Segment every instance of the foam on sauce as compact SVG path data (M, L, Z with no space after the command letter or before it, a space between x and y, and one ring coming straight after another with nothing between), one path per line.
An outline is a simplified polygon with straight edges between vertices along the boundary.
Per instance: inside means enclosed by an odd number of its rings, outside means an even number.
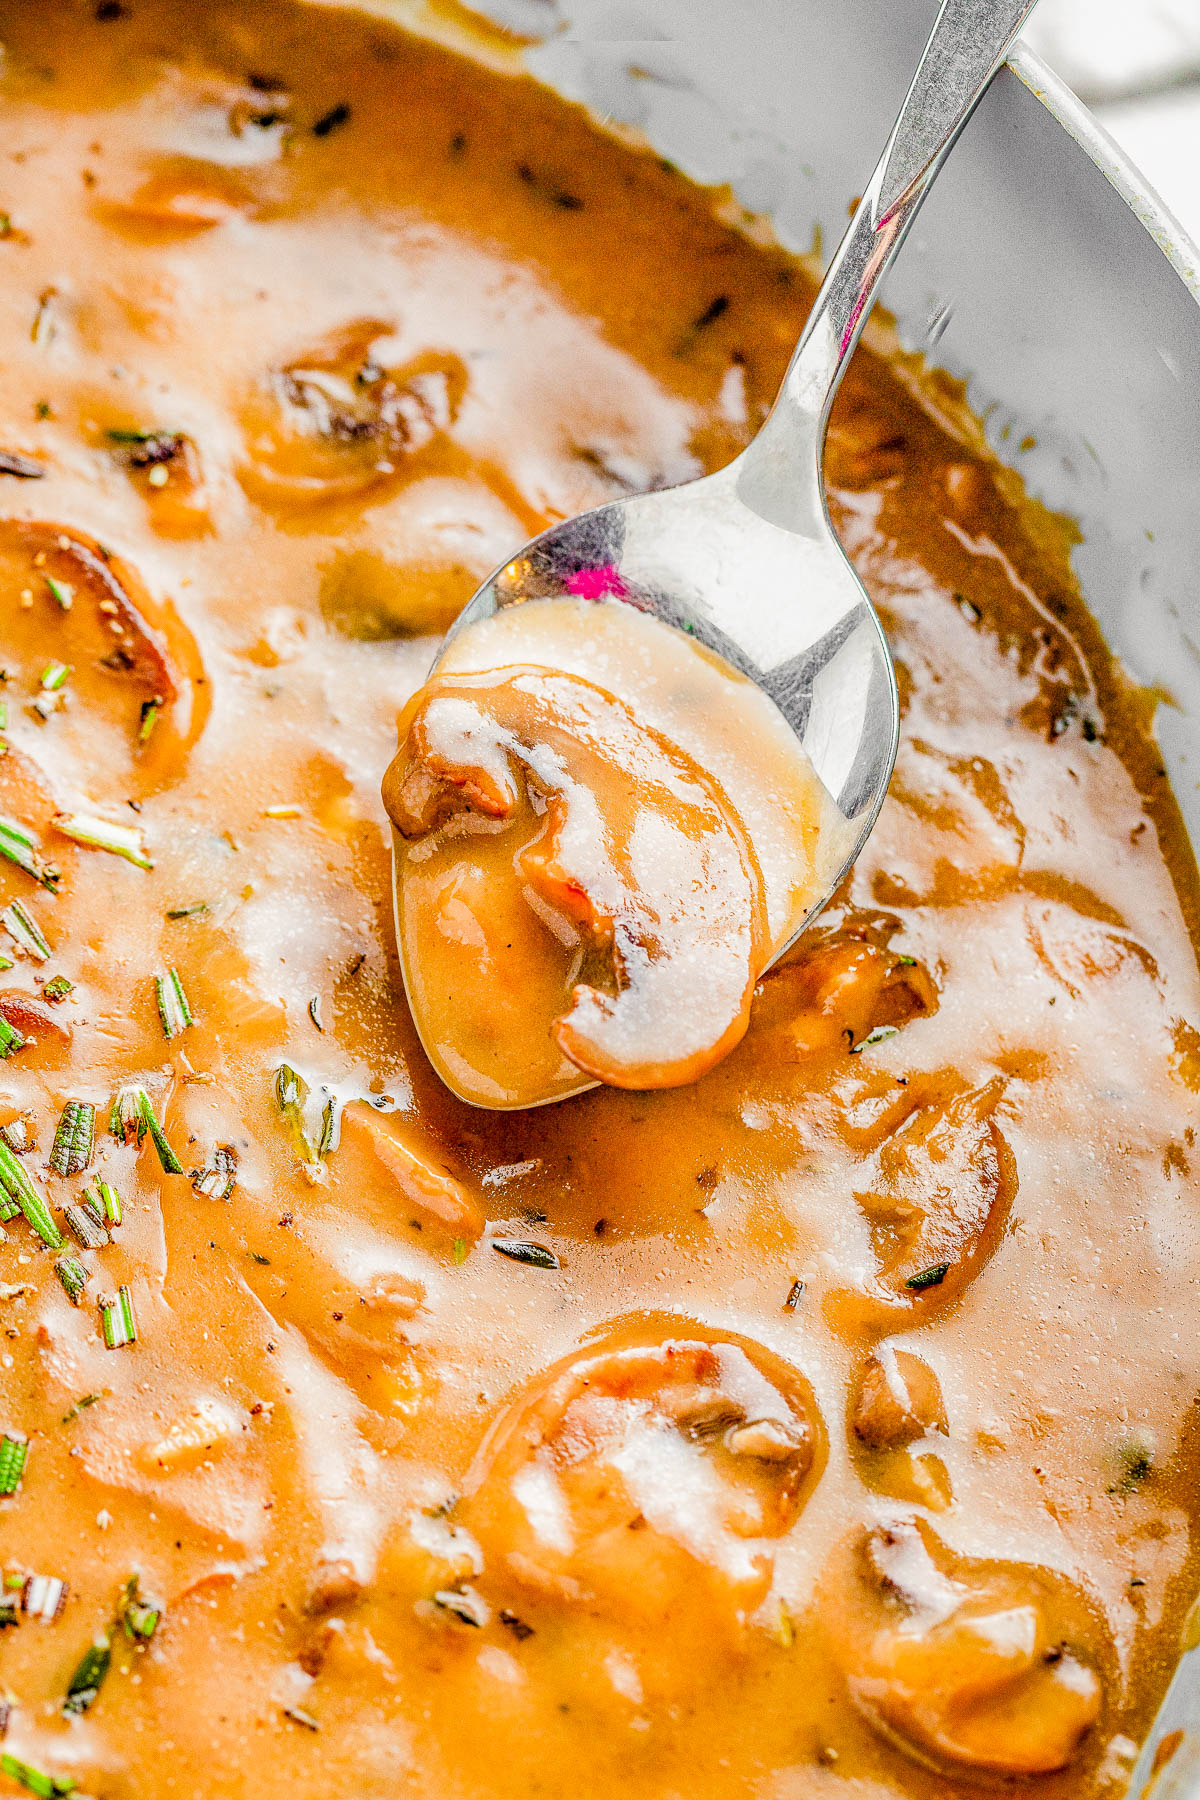
M343 1794L379 1800L664 1800L964 1800L989 1782L1053 1800L1100 1800L1129 1766L1167 1683L1197 1587L1200 1226L1194 1139L1200 1056L1195 871L1161 772L1146 703L1116 671L1072 585L1068 531L1026 502L948 386L869 346L856 357L834 413L827 466L833 516L896 646L905 717L896 780L866 852L823 916L755 988L746 1035L696 1083L646 1092L599 1086L559 1106L488 1111L450 1093L413 1029L392 930L392 834L378 786L443 631L489 572L556 517L724 464L769 406L813 290L794 260L732 231L711 197L524 80L487 72L361 13L282 0L1 2L0 322L7 354L0 417L0 477L2 727L0 901L0 1128L62 1250L16 1213L0 1238L0 1432L29 1445L0 1511L0 1685L10 1698L0 1788L77 1786L96 1800L282 1800ZM764 871L788 841L752 810L733 731L691 758L716 777ZM50 1157L67 1103L96 1106L94 1145ZM62 1705L99 1633L112 1641L99 1691ZM154 981L175 970L192 1019L165 1035ZM142 1086L163 1136L121 1125L113 1096ZM567 607L555 666L620 697L603 664L572 665ZM120 829L118 856L60 830L78 814ZM780 879L763 935L784 930L789 880ZM525 648L486 652L485 670L528 663Z
M460 1097L485 1106L529 1106L577 1092L590 1077L632 1089L673 1086L697 1079L745 1035L754 982L830 887L843 822L782 715L756 686L694 640L627 605L564 598L512 606L455 634L429 684L405 711L399 752L384 782L384 801L395 827L397 927L410 1003L430 1060Z

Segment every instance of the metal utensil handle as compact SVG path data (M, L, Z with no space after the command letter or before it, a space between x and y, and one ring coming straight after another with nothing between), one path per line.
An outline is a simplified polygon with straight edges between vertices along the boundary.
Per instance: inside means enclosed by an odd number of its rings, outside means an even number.
M922 202L949 151L987 89L1036 0L943 0L921 61L885 149L826 274L770 417L743 459L738 485L748 503L796 530L823 518L818 473L830 407L847 363L868 317L879 283L896 256Z

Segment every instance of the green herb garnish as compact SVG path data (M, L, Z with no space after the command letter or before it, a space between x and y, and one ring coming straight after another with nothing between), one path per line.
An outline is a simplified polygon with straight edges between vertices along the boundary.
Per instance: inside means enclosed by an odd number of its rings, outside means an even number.
M74 587L70 584L51 576L45 576L45 582L48 590L61 609L65 612L72 609L74 598Z
M60 879L60 873L57 868L42 861L34 837L24 828L8 820L0 819L0 855L11 861L49 890L53 890Z
M126 1143L133 1141L140 1147L145 1136L149 1134L164 1171L173 1174L184 1174L183 1167L167 1139L164 1131L155 1114L148 1095L143 1087L131 1085L120 1090L114 1098L109 1125L111 1134Z
M851 1054L859 1054L863 1051L880 1043L898 1034L899 1028L892 1025L884 1025L876 1028L858 1044L851 1047Z
M75 1792L78 1784L71 1778L51 1776L8 1753L2 1753L0 1757L0 1771L41 1800L58 1800Z
M216 1145L208 1165L202 1170L192 1172L192 1187L196 1193L212 1199L224 1201L229 1200L235 1187L238 1162L237 1152L231 1145Z
M159 718L161 707L160 701L156 698L142 703L139 718L138 743L144 745L149 739Z
M941 1263L932 1266L907 1278L905 1285L908 1289L917 1292L941 1285L949 1271L951 1264Z
M6 1144L0 1141L0 1184L37 1233L50 1248L57 1250L63 1248L63 1240L54 1222L47 1203L38 1191L26 1170Z
M127 1284L122 1284L115 1298L99 1301L103 1340L106 1348L114 1349L131 1345L137 1341L137 1330L130 1289Z
M28 1440L23 1433L5 1433L0 1439L0 1496L13 1496L20 1485L28 1456Z
M112 1240L99 1212L89 1197L79 1202L67 1204L64 1208L64 1217L70 1229L82 1247L88 1250L102 1248Z
M94 1149L96 1108L89 1101L70 1100L64 1105L49 1158L49 1166L62 1177L82 1173L90 1164Z
M0 1015L0 1060L7 1058L12 1052L21 1049L26 1041L25 1036L2 1015Z
M50 662L44 670L40 679L41 690L50 693L61 691L72 672L71 666L56 660Z
M111 1635L104 1631L96 1637L72 1675L63 1704L63 1713L76 1717L88 1711L97 1698L101 1687L109 1672L111 1664Z
M123 1213L121 1195L117 1189L98 1175L94 1178L95 1190L95 1199L92 1204L98 1201L104 1220L110 1225L121 1226Z
M59 1003L65 1000L73 990L74 984L64 975L59 973L49 979L42 990L42 997L52 1003Z
M517 1262L542 1269L557 1270L562 1266L556 1254L547 1247L535 1242L507 1239L492 1239L492 1247L499 1253Z
M83 1411L98 1403L102 1396L97 1393L89 1393L80 1397L63 1417L61 1423L65 1425L70 1423L80 1416Z
M182 981L176 969L171 966L164 975L155 977L155 989L157 1005L164 1036L171 1039L195 1023Z
M0 915L0 924L23 952L39 961L49 960L51 952L50 947L35 919L20 900L14 900Z
M282 1062L276 1072L275 1085L276 1099L280 1112L291 1127L297 1146L304 1161L311 1164L319 1159L308 1136L304 1118L304 1110L309 1094L308 1084L291 1065Z
M68 1255L61 1258L54 1265L55 1271L70 1302L77 1306L81 1304L83 1293L90 1277L87 1269L77 1258Z
M160 1622L163 1610L160 1604L147 1599L140 1594L139 1576L135 1573L127 1581L119 1614L119 1621L129 1639L136 1642L148 1642L153 1636Z
M144 870L151 870L154 864L148 853L140 827L128 827L87 814L56 813L52 821L54 827L64 835L86 847L101 850L120 857Z
M207 913L210 909L207 901L202 900L178 907L167 909L166 918L173 921L181 920Z

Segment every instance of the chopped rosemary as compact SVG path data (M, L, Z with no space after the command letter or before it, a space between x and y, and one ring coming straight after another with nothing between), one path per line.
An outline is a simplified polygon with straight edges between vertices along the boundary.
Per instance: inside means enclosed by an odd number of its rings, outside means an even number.
M499 1253L517 1262L542 1269L557 1270L562 1266L556 1254L546 1246L530 1241L506 1239L492 1239L492 1247Z
M121 1089L114 1098L110 1116L109 1128L112 1135L127 1143L135 1141L139 1148L148 1132L164 1171L171 1174L184 1174L183 1167L167 1139L164 1131L155 1114L148 1095L141 1086L131 1085Z
M89 1393L80 1397L62 1418L61 1423L65 1425L70 1423L80 1416L82 1412L97 1403L103 1397L97 1393Z
M127 1637L132 1641L148 1642L153 1636L161 1620L162 1606L143 1597L140 1592L139 1577L136 1573L130 1576L126 1584L118 1617Z
M0 855L11 861L48 889L53 890L60 879L60 873L54 866L44 863L39 855L35 839L26 829L9 820L0 819Z
M55 1271L70 1302L76 1306L81 1304L83 1293L90 1276L88 1271L76 1257L67 1255L61 1258L54 1265Z
M0 1060L7 1058L12 1052L21 1049L26 1041L25 1036L4 1017L0 1014Z
M71 666L53 659L47 666L41 675L40 684L41 689L46 692L57 692L63 688L72 671Z
M308 1084L291 1065L282 1062L276 1071L275 1088L277 1103L281 1114L290 1125L298 1148L304 1161L311 1164L317 1161L318 1157L308 1136L304 1118L304 1110L309 1094Z
M96 1108L89 1101L69 1100L63 1108L49 1157L49 1166L62 1177L82 1173L90 1164L94 1149Z
M21 1605L24 1612L46 1624L53 1623L63 1610L67 1595L67 1583L63 1579L34 1573L23 1581L21 1589Z
M19 899L13 901L0 915L0 924L23 952L39 961L48 960L51 953L50 946L36 921Z
M164 975L155 976L156 1001L164 1035L167 1039L171 1039L194 1024L194 1019L182 981L176 969L171 966Z
M52 596L63 611L70 611L73 605L74 597L74 589L71 584L51 576L45 576L46 586Z
M88 1711L97 1698L101 1687L109 1672L111 1664L111 1635L106 1631L97 1635L74 1671L63 1704L63 1713L77 1717Z
M41 1800L58 1800L75 1792L78 1784L71 1778L51 1776L8 1753L1 1753L0 1758L0 1771Z
M876 1028L858 1044L851 1047L851 1054L859 1054L866 1049L874 1046L898 1034L899 1028L893 1025L884 1025Z
M42 997L52 1003L62 1003L73 991L74 985L67 976L60 973L50 978L42 989Z
M192 1171L191 1182L195 1192L211 1199L225 1201L230 1199L235 1187L238 1162L237 1152L232 1145L219 1144L214 1147L209 1163L204 1169Z
M88 814L68 813L56 813L51 821L56 829L66 836L86 847L101 850L120 857L144 870L152 869L154 864L148 853L140 827L123 826Z
M14 1153L22 1153L34 1147L30 1135L27 1116L21 1115L0 1127L0 1138Z
M20 1485L28 1455L28 1440L23 1433L5 1432L0 1439L0 1496L8 1497L15 1494Z
M29 458L14 452L0 451L0 474L8 475L26 479L35 479L43 477L46 473L44 466ZM0 220L7 224L7 215L0 215ZM8 231L0 229L0 236L9 235Z
M208 902L201 900L167 910L166 915L167 920L178 921L206 913L210 910Z
M95 1196L89 1200L93 1209L97 1202L106 1224L119 1226L122 1222L122 1200L119 1191L97 1174L94 1179L95 1185Z
M139 717L138 744L145 744L149 739L156 725L161 709L161 702L157 698L142 702Z
M438 1590L433 1597L435 1604L465 1624L478 1629L486 1625L490 1618L490 1610L481 1595L468 1584L458 1588Z
M323 1110L320 1136L317 1148L318 1157L323 1158L336 1149L339 1138L339 1121L340 1107L336 1096L330 1095Z
M137 1331L130 1290L127 1284L122 1284L115 1298L99 1301L103 1340L106 1348L114 1349L133 1344L137 1341Z
M0 1141L0 1185L17 1205L36 1232L51 1249L57 1250L63 1248L63 1239L56 1226L46 1203L27 1172L7 1145Z
M64 1217L70 1230L84 1249L99 1249L110 1242L109 1233L91 1200L86 1198L80 1202L67 1204L64 1208Z
M934 1265L907 1278L905 1285L910 1291L920 1291L941 1285L949 1271L950 1266L947 1262Z

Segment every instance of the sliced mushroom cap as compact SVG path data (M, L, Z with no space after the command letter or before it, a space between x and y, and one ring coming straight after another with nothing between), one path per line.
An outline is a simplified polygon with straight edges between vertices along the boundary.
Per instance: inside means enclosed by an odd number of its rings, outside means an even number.
M923 1522L909 1520L876 1529L863 1540L856 1563L843 1573L850 1590L825 1611L852 1699L908 1755L943 1770L1016 1777L1047 1774L1070 1765L1099 1715L1103 1696L1096 1660L1097 1628L1078 1592L1065 1579L1038 1568L1002 1562L973 1563L950 1555Z
M176 781L209 713L210 692L198 646L170 604L153 600L135 569L86 534L48 522L0 521L0 581L7 596L10 731L37 762L70 787L86 792L96 766L127 770L122 779L144 793ZM53 711L41 709L43 676L51 660L70 671L50 697L58 702ZM25 689L26 706L17 706L17 687Z
M250 499L273 510L289 512L361 500L376 490L381 493L420 470L421 458L443 439L453 423L466 388L467 372L457 357L428 354L402 367L386 368L379 359L393 326L378 319L355 320L275 372L248 404L244 417L248 454L239 476Z
M946 1433L947 1419L940 1384L934 1371L918 1356L886 1344L865 1359L858 1376L856 1393L851 1410L851 1424L858 1439L870 1449L899 1449L932 1432Z
M667 1633L675 1660L699 1642L737 1643L769 1586L775 1546L797 1520L824 1461L824 1433L813 1395L802 1375L750 1340L671 1323L651 1330L628 1331L563 1361L514 1402L486 1442L472 1474L462 1517L484 1550L484 1591L523 1616L570 1610L577 1621L602 1618L618 1636L627 1626Z
M742 823L713 779L610 694L577 676L526 667L435 679L417 698L384 785L384 802L397 830L397 892L401 948L415 1021L438 1072L463 1097L484 1104L528 1105L571 1090L582 1075L630 1088L668 1087L695 1080L743 1036L767 939L761 875Z
M1006 1086L1001 1078L964 1092L956 1075L914 1078L903 1091L902 1112L867 1162L867 1185L854 1194L868 1224L876 1273L862 1288L840 1290L830 1296L830 1315L851 1330L874 1324L894 1326L898 1317L925 1318L959 1300L986 1265L998 1245L1017 1190L1016 1162L995 1116Z

